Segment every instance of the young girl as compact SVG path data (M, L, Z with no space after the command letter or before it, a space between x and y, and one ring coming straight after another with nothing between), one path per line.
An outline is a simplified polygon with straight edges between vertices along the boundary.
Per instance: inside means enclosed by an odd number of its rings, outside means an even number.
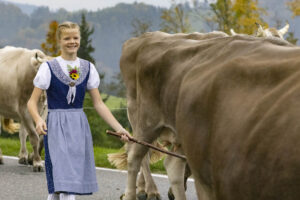
M98 88L100 81L99 76L93 64L76 56L80 45L80 30L77 24L70 22L64 22L58 26L58 40L61 50L61 56L42 64L34 80L34 89L31 97L28 103L28 109L36 124L36 133L44 135L45 151L45 162L48 190L48 200L75 200L75 195L87 195L97 191L98 187L96 177L91 133L87 119L83 111L83 102L86 90L88 91L92 99L94 107L99 115L116 131L122 134L122 139L127 141L130 136L128 132L123 128L113 116L102 100ZM47 124L40 116L37 109L37 103L42 92L42 90L46 90L49 110Z

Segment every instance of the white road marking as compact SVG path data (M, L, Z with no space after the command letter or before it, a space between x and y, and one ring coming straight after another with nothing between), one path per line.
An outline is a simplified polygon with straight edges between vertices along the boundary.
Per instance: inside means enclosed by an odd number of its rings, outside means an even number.
M122 170L114 169L106 168L96 167L96 170L103 171L115 172L122 173L127 173L127 171L126 170ZM152 173L152 176L155 177L162 178L166 178L166 179L168 178L167 175L156 174ZM3 158L15 160L17 160L20 158L12 156L7 156L3 155ZM194 179L190 178L187 180L190 182L194 182Z

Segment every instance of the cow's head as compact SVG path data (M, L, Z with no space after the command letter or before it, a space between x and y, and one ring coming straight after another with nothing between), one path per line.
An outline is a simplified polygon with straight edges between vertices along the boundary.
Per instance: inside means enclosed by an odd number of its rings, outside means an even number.
M257 33L256 36L259 37L277 37L283 39L284 39L283 36L287 33L289 28L289 24L287 23L284 27L279 30L278 30L274 28L268 28L264 29L260 24L256 23L256 24L258 27Z
M34 53L30 60L31 64L35 69L37 71L39 67L42 63L52 59L52 57L46 55L41 51L37 49L32 50L34 51Z

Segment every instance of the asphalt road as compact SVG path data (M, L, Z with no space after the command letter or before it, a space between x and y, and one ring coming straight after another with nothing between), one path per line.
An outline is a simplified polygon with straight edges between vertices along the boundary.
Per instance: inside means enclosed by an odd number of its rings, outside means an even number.
M34 173L32 170L31 166L19 165L17 158L8 157L4 157L4 165L0 165L0 200L47 200L47 194L46 177L44 172ZM127 178L127 174L125 171L113 170L109 169L97 168L97 176L99 187L99 191L91 196L77 196L75 200L118 200L121 195L125 190L125 187ZM156 183L158 187L162 200L168 200L167 193L169 187L169 183L166 176L158 175L153 175ZM195 200L197 199L193 181L189 180L188 183L188 190L186 191L187 199L190 200Z

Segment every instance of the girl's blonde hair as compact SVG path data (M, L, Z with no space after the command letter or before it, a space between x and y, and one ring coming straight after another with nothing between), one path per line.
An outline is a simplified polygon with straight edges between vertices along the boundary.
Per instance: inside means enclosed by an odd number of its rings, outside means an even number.
M58 25L57 33L57 37L59 41L61 39L61 35L63 31L64 32L67 29L77 29L79 32L80 35L80 28L78 24L77 23L69 22L71 21L66 21Z

